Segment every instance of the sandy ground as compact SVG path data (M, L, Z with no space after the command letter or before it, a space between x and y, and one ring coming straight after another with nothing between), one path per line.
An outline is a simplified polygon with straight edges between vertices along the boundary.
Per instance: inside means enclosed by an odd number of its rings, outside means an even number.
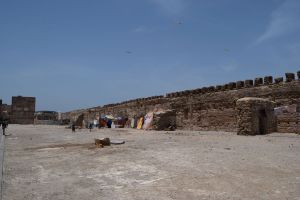
M5 145L3 184L3 200L76 200L105 199L110 200L119 199L130 200L134 199L138 200L151 199L155 200L184 199L269 199L300 199L300 136L293 134L282 134L276 133L264 136L256 136L252 137L238 136L233 133L188 131L164 132L141 131L129 129L106 129L89 131L81 130L74 133L64 127L52 126L32 126L10 125L8 131L11 136L6 136ZM123 139L127 142L122 145L116 145L99 149L93 147L94 138L108 137L112 139Z

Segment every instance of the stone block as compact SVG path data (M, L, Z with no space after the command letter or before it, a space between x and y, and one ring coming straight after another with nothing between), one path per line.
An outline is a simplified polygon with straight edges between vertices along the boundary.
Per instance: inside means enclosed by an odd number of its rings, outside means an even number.
M221 91L222 90L222 86L221 85L217 85L216 87L216 91Z
M300 69L297 73L298 79L299 81L300 79Z
M295 80L295 74L293 73L285 73L286 78L286 82L290 82L294 80Z
M254 85L255 86L261 86L263 83L263 78L259 77L257 78L255 78Z
M227 83L228 84L224 84L224 88L225 90L229 90L229 84Z
M202 89L200 88L198 88L197 91L198 94L201 94L202 93Z
M208 92L208 88L206 87L204 87L201 89L203 94Z
M197 94L196 90L192 90L191 89L190 94L195 95L193 94Z
M185 90L184 92L183 90L183 95L185 96L190 94L190 91L189 90Z
M229 90L237 89L236 88L236 83L235 82L232 82L228 83L228 86Z
M271 76L265 76L264 79L264 85L268 85L273 83L273 77Z
M239 89L243 88L244 86L244 81L237 81L236 84L236 88Z
M283 82L283 80L284 82L283 77L278 77L274 79L275 83L278 84Z
M214 86L210 86L209 88L208 86L208 92L214 92L215 91L215 87Z
M253 87L253 80L249 79L251 80L245 80L244 84L245 82L245 87L249 88L247 87Z

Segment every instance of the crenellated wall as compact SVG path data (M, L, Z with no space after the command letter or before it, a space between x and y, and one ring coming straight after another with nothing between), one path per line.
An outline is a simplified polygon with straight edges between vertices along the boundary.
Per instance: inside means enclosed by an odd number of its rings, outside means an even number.
M143 98L132 100L131 100L116 104L112 104L91 108L72 111L70 112L62 113L62 119L71 119L69 120L74 121L82 114L84 114L84 119L89 120L91 120L98 116L109 114L111 114L115 116L121 116L131 118L129 117L139 116L143 116L148 112L150 111L158 108L163 109L168 109L169 107L168 99L163 96L155 96L153 97Z
M171 109L176 111L177 117L177 125L180 129L203 130L211 130L236 131L237 127L236 110L236 101L241 98L246 97L256 97L269 99L275 103L275 107L287 106L296 108L287 112L278 114L277 119L277 130L280 132L300 132L300 71L297 71L297 77L292 73L286 73L284 78L279 76L273 80L272 76L259 77L242 81L232 82L222 85L204 87L192 90L188 90L166 94L166 96L157 96L126 101L121 103L106 105L92 108L73 111L62 114L62 118L74 120L83 113L86 120L90 120L102 114L112 114L118 116L130 117L144 115L149 111L156 109Z

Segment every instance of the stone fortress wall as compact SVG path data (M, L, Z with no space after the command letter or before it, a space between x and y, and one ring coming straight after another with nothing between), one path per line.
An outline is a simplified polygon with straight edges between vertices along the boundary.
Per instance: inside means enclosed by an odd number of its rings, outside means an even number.
M274 102L274 107L279 108L282 112L277 113L276 118L276 127L273 129L279 132L292 132L296 133L300 132L300 71L297 71L297 78L294 73L286 73L285 78L279 77L273 80L273 76L260 77L243 81L232 82L222 85L212 86L191 90L169 93L164 96L155 96L146 98L142 98L91 108L62 113L62 119L69 119L74 122L80 115L84 115L84 120L91 120L101 115L109 114L131 118L135 116L140 116L144 115L148 112L157 109L168 109L175 110L176 114L176 121L178 129L199 130L232 131L237 131L237 113L236 104L237 100L246 97L255 97L268 99Z

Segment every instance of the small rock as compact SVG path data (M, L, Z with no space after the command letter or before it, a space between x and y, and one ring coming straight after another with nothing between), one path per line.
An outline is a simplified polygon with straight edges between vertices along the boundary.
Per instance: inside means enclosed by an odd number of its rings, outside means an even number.
M101 146L102 144L102 148L104 146L110 146L111 142L110 144L110 139L108 138L104 138L102 139L95 139L95 145L97 146Z

